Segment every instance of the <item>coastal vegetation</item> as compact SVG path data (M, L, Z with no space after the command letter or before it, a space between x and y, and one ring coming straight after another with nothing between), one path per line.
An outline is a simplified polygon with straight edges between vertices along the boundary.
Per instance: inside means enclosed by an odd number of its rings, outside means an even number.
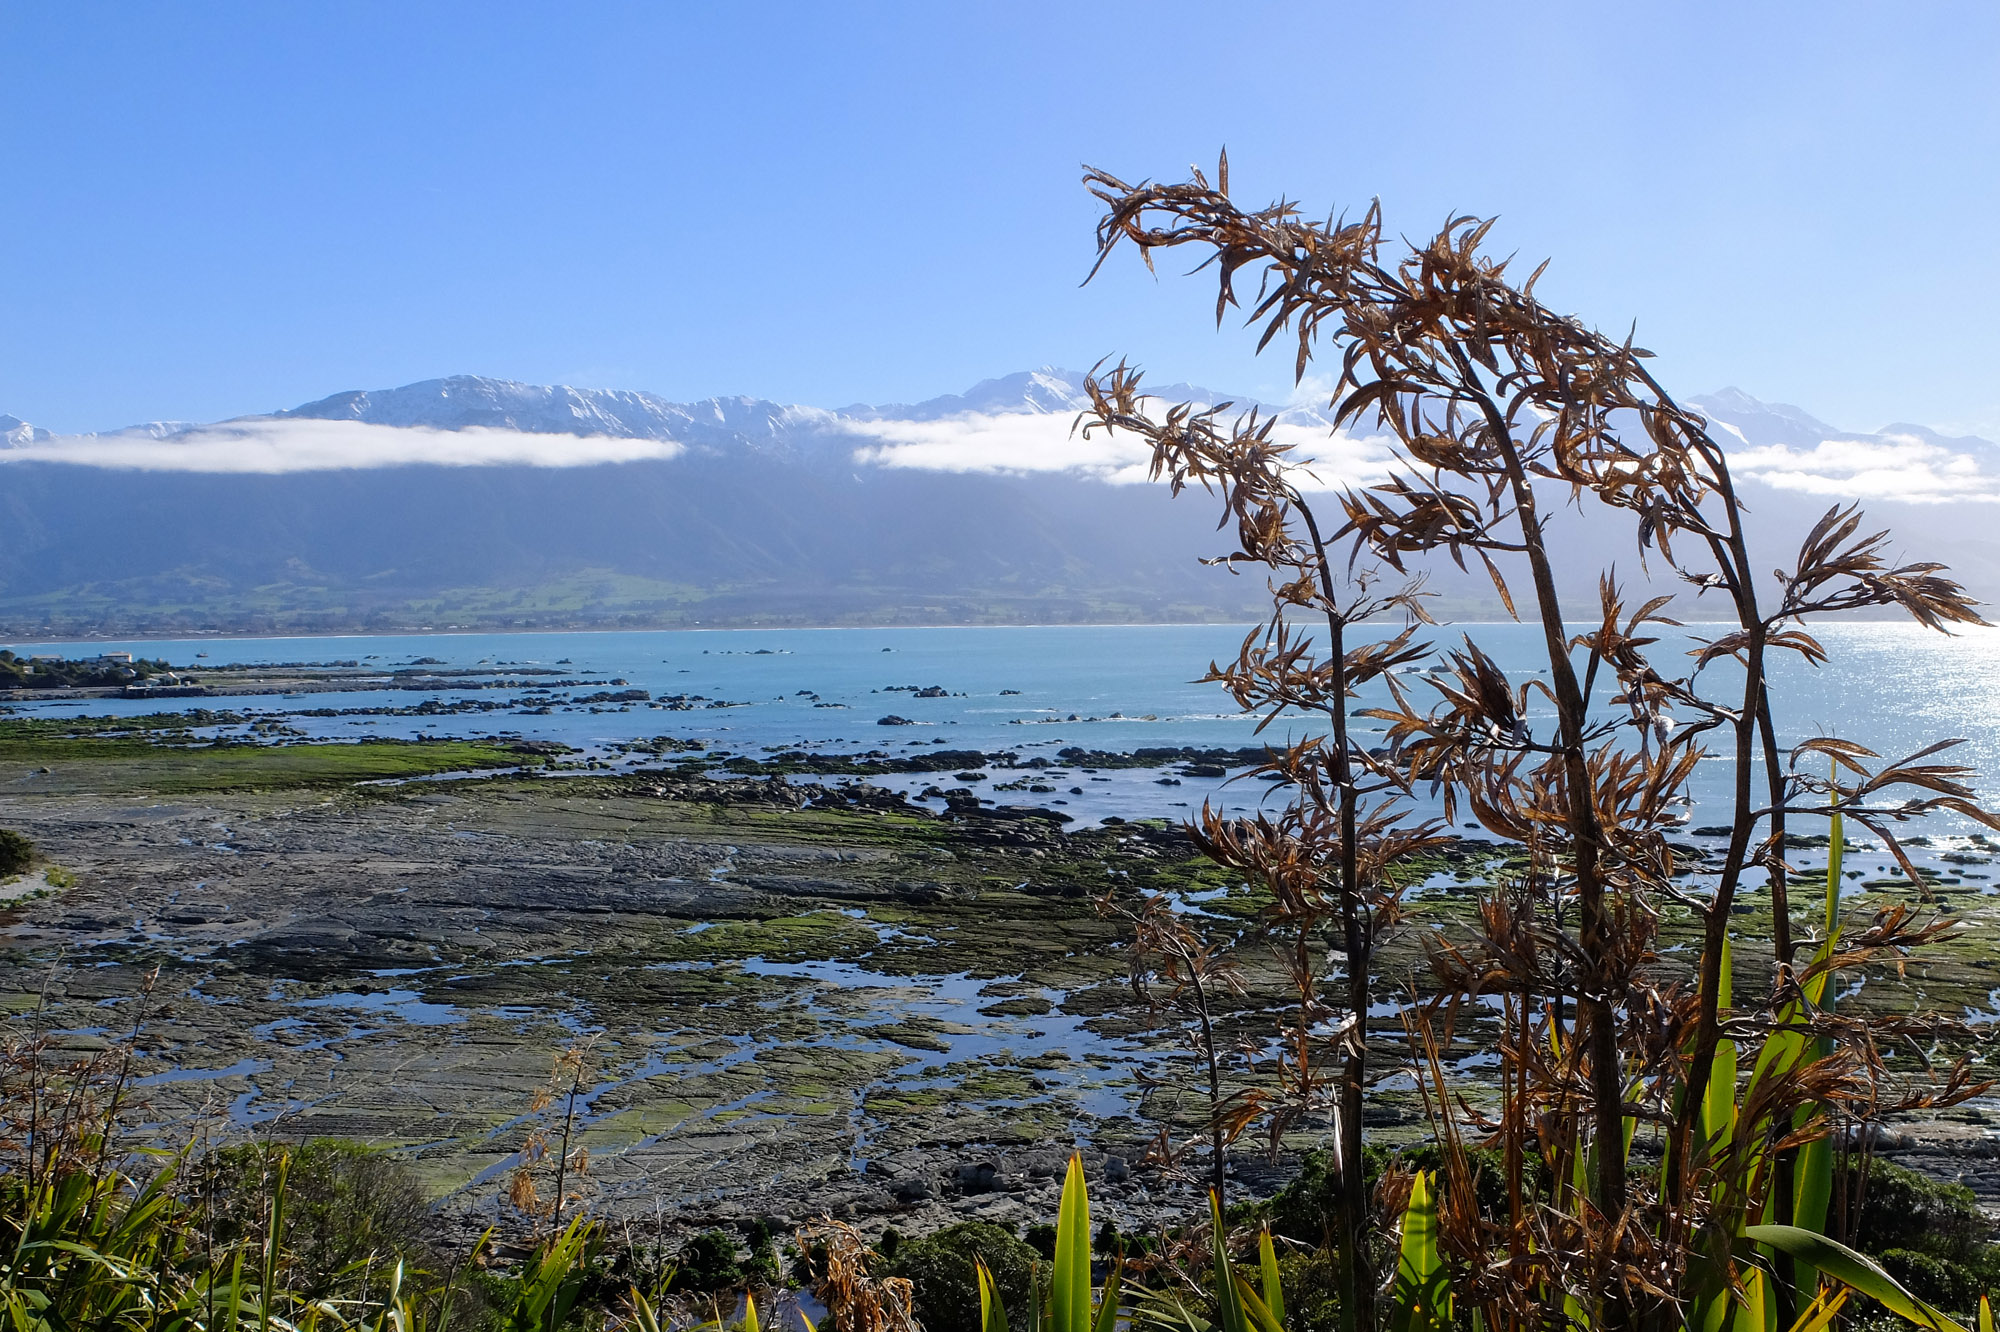
M125 657L69 660L58 657L20 657L10 650L0 650L0 689L55 689L123 687L141 683L171 672L166 662Z
M0 877L15 875L26 871L33 862L34 848L31 840L19 833L10 829L0 829Z
M204 732L224 723L243 723L241 715L195 710L120 717L70 717L0 716L0 772L40 792L84 791L177 794L206 791L348 786L356 782L406 779L449 773L538 766L548 761L547 753L504 741L370 739L353 742L269 743L273 736L250 740L217 738Z
M768 1222L695 1234L674 1250L581 1214L564 1226L552 1210L526 1244L487 1232L466 1244L442 1236L415 1177L383 1152L336 1140L127 1155L118 1134L129 1072L114 1053L50 1069L41 1051L6 1051L0 1216L8 1243L0 1267L0 1304L13 1328L299 1328L323 1332L599 1328L757 1331L776 1308L811 1328L795 1292L809 1292L834 1328L994 1332L1020 1327L1106 1332L1122 1324L1155 1332L1328 1332L1345 1325L1330 1248L1342 1201L1323 1154L1309 1156L1299 1177L1271 1202L1225 1210L1214 1192L1203 1222L1144 1237L1092 1224L1082 1158L1070 1157L1054 1224L1031 1226L1026 1242L1005 1226L969 1221L911 1241L891 1228L872 1249L855 1229L827 1218L780 1241ZM1974 1309L1981 1330L1993 1324L1986 1288L2000 1267L2000 1249L1967 1192L1875 1161L1844 1182L1857 1199L1856 1230L1881 1248L1892 1271L1828 1240L1810 1250L1834 1277L1793 1326L1819 1330L1864 1307L1943 1332L1959 1327L1914 1291ZM1378 1190L1401 1198L1397 1228L1380 1256L1391 1275L1380 1294L1390 1327L1460 1327L1438 1229L1439 1152L1370 1153L1369 1173ZM1505 1205L1492 1169L1482 1180L1491 1205Z
M1728 459L1703 416L1679 405L1645 368L1651 353L1552 312L1482 249L1491 222L1455 216L1431 239L1400 247L1386 238L1378 204L1357 220L1307 221L1290 202L1244 211L1230 197L1226 156L1212 182L1131 185L1101 171L1086 178L1103 205L1099 265L1127 244L1145 257L1191 245L1218 271L1217 322L1239 303L1238 278L1258 276L1248 315L1263 347L1291 345L1295 377L1332 359L1334 419L1393 439L1402 466L1381 483L1333 489L1318 514L1268 417L1215 403L1154 408L1125 364L1091 380L1083 433L1129 433L1151 445L1153 478L1216 495L1238 544L1214 562L1269 571L1274 608L1234 661L1209 670L1245 711L1315 723L1266 765L1292 797L1281 815L1238 820L1207 809L1191 832L1207 854L1267 887L1266 940L1285 955L1297 991L1265 1085L1224 1098L1209 1056L1216 1183L1225 1140L1262 1124L1274 1138L1314 1114L1332 1117L1341 1327L1444 1325L1462 1307L1484 1328L1819 1326L1838 1291L1881 1274L1840 1244L1835 1141L1864 1143L1885 1111L1960 1104L1988 1088L1971 1064L1972 1034L1950 1014L1907 1012L1886 1020L1838 1010L1838 976L1875 958L1911 956L1955 931L1937 912L1897 910L1849 927L1841 902L1843 825L1867 831L1925 888L1896 836L1903 823L1937 813L2000 829L1973 801L1970 770L1937 759L1949 738L1893 761L1832 735L1779 745L1769 681L1771 657L1827 658L1807 626L1816 617L1891 606L1934 630L1984 622L1937 564L1894 565L1855 509L1831 508L1772 582L1754 564ZM1376 940L1404 922L1403 891L1389 867L1435 848L1460 812L1526 860L1484 892L1471 926L1428 937L1426 1002L1403 1009L1408 1047L1393 1072L1420 1085L1440 1170L1406 1176L1401 1280L1418 1236L1419 1308L1386 1287L1373 1262L1390 1217L1367 1192L1363 1114L1379 1081L1365 1029L1377 997ZM1721 602L1731 622L1677 661L1653 659L1675 592L1628 605L1629 589L1607 568L1585 632L1572 635L1551 555L1554 528L1587 519L1628 519L1638 564ZM1520 582L1545 638L1545 672L1518 683L1470 636L1437 656L1450 670L1419 697L1391 673L1432 656L1421 578L1403 579L1425 559L1484 570L1511 613ZM1164 905L1136 912L1135 980L1150 975L1206 1010L1206 989L1234 983L1230 959L1199 944ZM1686 866L1672 843L1696 765L1718 753L1732 762L1735 786L1722 864ZM1810 817L1830 824L1823 911L1794 914L1788 831ZM1768 982L1739 985L1734 907L1757 877L1769 886ZM1492 1022L1498 1097L1472 1101L1449 1072L1465 1027ZM1387 683L1386 746L1357 744L1347 723L1359 686ZM1659 952L1669 902L1701 925L1693 974ZM1442 796L1442 819L1410 813L1419 786ZM1933 1311L1875 1292L1890 1309L1935 1324ZM1481 1165L1501 1171L1505 1193L1480 1197ZM1921 1067L1892 1067L1887 1049L1908 1041Z

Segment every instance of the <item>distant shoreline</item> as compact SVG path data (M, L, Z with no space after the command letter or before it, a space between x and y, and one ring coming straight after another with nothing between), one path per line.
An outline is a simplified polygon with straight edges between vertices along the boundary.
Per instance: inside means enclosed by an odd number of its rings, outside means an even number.
M1005 623L934 622L928 623L738 624L661 626L394 628L284 631L204 629L58 634L44 637L8 636L0 630L0 647L15 650L65 644L135 643L203 640L255 641L527 636L674 633L763 633L877 631L1196 628L1203 627L1253 629L1258 621L1218 619L1214 620L1100 621L1068 621ZM1437 629L1535 623L1532 619L1438 617ZM1822 624L1909 623L1902 615L1858 615L1822 618ZM1734 620L1681 620L1685 628L1729 627ZM1596 621L1570 618L1564 624L1584 628Z

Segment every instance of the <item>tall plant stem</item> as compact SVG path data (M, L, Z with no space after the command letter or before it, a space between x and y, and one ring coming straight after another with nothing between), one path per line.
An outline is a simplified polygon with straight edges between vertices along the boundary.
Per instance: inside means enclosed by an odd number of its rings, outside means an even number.
M575 1104L580 1091L582 1070L580 1062L573 1075L572 1084L567 1093L565 1113L555 1184L554 1208L551 1225L553 1233L560 1233L575 1114Z
M1731 836L1716 891L1705 916L1696 1026L1682 1105L1669 1138L1665 1180L1669 1213L1683 1216L1693 1178L1688 1169L1689 1140L1711 1081L1720 1028L1719 1005L1723 948L1735 893L1747 862L1755 821L1751 795L1753 767L1761 756L1772 798L1774 833L1782 839L1783 782L1765 679L1767 630L1758 609L1738 502L1721 451L1711 446L1703 451L1715 472L1717 488L1729 514L1729 529L1708 539L1726 581L1745 637L1743 701L1733 724L1736 759L1732 792ZM1779 865L1772 873L1774 943L1779 983L1783 985L1791 951L1788 904L1780 844Z
M1611 950L1599 858L1603 843L1583 741L1587 705L1570 659L1561 608L1543 536L1533 489L1504 416L1483 387L1460 347L1450 349L1468 392L1479 408L1502 455L1535 590L1557 706L1560 743L1568 795L1566 806L1580 906L1579 940L1588 973L1578 986L1577 1005L1589 1061L1598 1208L1614 1226L1625 1210L1627 1198L1623 1089L1614 1011L1606 991L1611 979ZM1627 1323L1622 1300L1606 1292L1605 1327L1620 1328Z
M1340 1266L1342 1327L1372 1327L1375 1281L1367 1257L1367 1204L1363 1166L1362 1114L1367 1072L1367 1020L1372 998L1372 924L1358 884L1357 799L1349 747L1344 619L1332 603L1333 577L1320 530L1309 505L1297 503L1313 544L1329 633L1329 660L1338 671L1331 720L1333 735L1333 773L1339 801L1338 890L1346 955L1346 1002L1353 1024L1346 1042L1340 1080L1338 1136L1341 1151Z
M1201 1033L1201 1046L1208 1082L1209 1117L1211 1140L1211 1185L1218 1199L1223 1199L1226 1180L1226 1133L1220 1121L1222 1099L1219 1065L1209 1002L1200 967L1194 958L1188 957L1185 961L1197 1004L1197 1012Z

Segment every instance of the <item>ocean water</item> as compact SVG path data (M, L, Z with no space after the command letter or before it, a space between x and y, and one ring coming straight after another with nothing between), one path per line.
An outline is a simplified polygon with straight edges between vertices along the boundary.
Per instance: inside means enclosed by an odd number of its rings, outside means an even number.
M674 631L482 635L467 634L11 643L14 651L86 656L117 649L182 665L353 661L386 669L421 662L480 672L556 671L496 689L377 690L148 701L108 700L15 704L17 711L43 715L113 715L198 707L273 718L316 738L515 736L559 741L617 762L615 746L660 736L705 742L712 751L753 756L797 747L824 753L908 753L933 746L1051 758L1068 746L1127 753L1145 747L1238 747L1310 733L1309 719L1281 718L1262 732L1218 686L1198 682L1209 662L1232 659L1248 625ZM1976 767L1983 791L2000 793L2000 629L1946 636L1908 625L1855 623L1817 628L1833 659L1820 669L1783 656L1776 668L1783 739L1835 733L1895 758L1943 738L1967 741L1946 757ZM1079 821L1185 814L1210 798L1239 813L1270 797L1266 783L1182 777L1166 786L1158 769L1124 769L1085 774L1073 769L1054 792L995 793L997 802L1059 805ZM1539 676L1540 627L1505 623L1441 626L1424 636L1443 649L1470 635L1522 684ZM1700 765L1690 826L1720 820L1734 765L1721 753ZM653 695L650 703L612 705L573 702L608 685L540 690L546 679L626 682ZM1663 670L1707 630L1694 626L1655 651ZM903 790L958 785L945 773L879 783ZM408 716L425 699L483 710ZM1413 671L1398 679L1418 701L1436 696ZM982 792L1023 775L994 767ZM1712 671L1722 697L1734 686L1727 665ZM1387 687L1376 684L1357 706L1386 702ZM1548 724L1548 708L1532 695L1530 717ZM1967 832L1963 821L1945 820L1931 831ZM943 697L917 697L909 688L943 690ZM1380 723L1356 718L1363 739ZM892 714L915 724L881 725ZM329 708L344 716L301 716Z

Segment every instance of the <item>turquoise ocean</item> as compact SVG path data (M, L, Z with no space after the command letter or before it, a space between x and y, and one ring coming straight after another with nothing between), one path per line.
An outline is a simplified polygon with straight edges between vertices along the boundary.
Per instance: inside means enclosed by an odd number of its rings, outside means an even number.
M1058 760L1064 748L1130 753L1147 748L1236 748L1308 734L1310 719L1283 717L1261 732L1217 685L1199 682L1210 662L1232 659L1249 625L666 631L111 640L7 643L14 651L86 656L120 650L186 667L271 663L345 663L367 668L472 672L428 687L183 699L86 699L12 704L17 713L58 717L202 708L239 714L245 722L211 727L212 734L248 736L248 726L269 718L316 739L495 736L558 741L619 766L647 761L621 747L658 737L705 743L711 753L760 757L796 748L823 754L910 753L928 746ZM1967 741L1950 756L1979 770L1984 791L2000 792L2000 629L1945 636L1906 624L1844 623L1817 628L1833 660L1818 669L1786 656L1776 666L1783 739L1836 733L1893 758L1949 737ZM1182 817L1208 799L1240 813L1276 798L1265 782L1184 776L1163 785L1171 767L1103 769L1085 776L1068 763L1073 780L1051 792L1002 796L1001 802L1059 805L1083 826L1105 817ZM1474 639L1522 684L1539 675L1540 627L1502 623L1437 626L1422 637L1444 650ZM1718 820L1734 767L1725 752L1700 765L1689 828ZM1666 672L1707 630L1696 624L1659 645L1655 658ZM880 780L907 793L952 781L947 773ZM1434 698L1419 667L1398 678L1414 699ZM1726 666L1712 672L1719 697L1733 688ZM1386 702L1387 688L1374 685L1356 706ZM1548 725L1547 709L1531 694L1530 718ZM1963 823L1940 820L1931 832L1964 833ZM601 697L642 689L645 700ZM1376 721L1355 720L1364 740Z

